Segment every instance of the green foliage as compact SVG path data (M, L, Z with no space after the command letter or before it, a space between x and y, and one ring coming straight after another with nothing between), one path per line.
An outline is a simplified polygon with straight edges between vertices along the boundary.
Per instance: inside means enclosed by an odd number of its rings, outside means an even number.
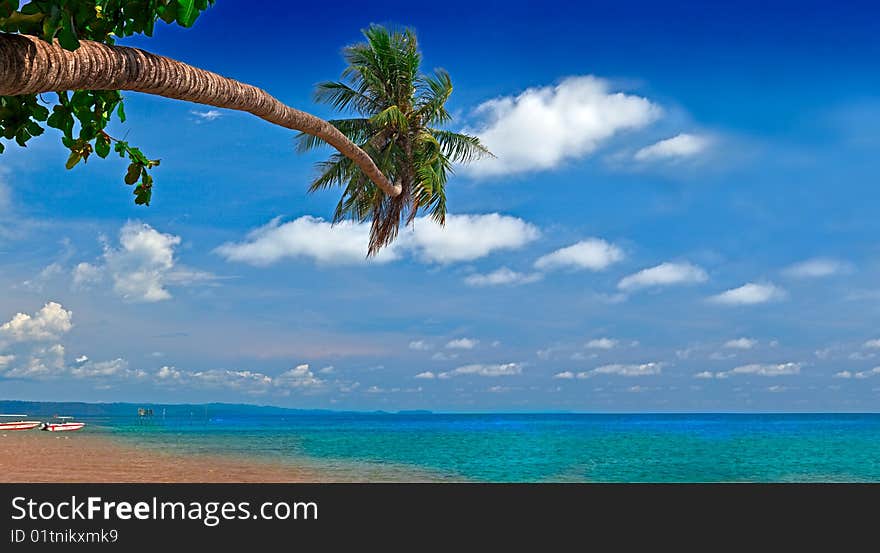
M349 158L337 153L319 165L319 174L310 187L312 191L338 186L344 190L334 214L334 222L349 219L372 222L369 254L374 254L394 239L402 222L410 223L421 211L443 224L446 216L446 183L455 163L466 163L491 154L476 137L437 128L452 121L445 105L453 90L450 76L444 70L436 70L432 76L419 73L421 58L415 34L410 30L393 32L377 25L363 31L367 41L347 47L343 53L348 66L343 72L341 81L320 83L316 89L315 99L342 111L355 112L359 117L329 121L339 130L370 155L377 166L389 179L403 187L399 197L387 197ZM297 137L297 146L303 152L323 145L323 141L301 132Z
M25 148L30 139L43 133L46 126L60 130L62 143L71 151L65 167L72 169L81 161L86 162L93 152L102 158L108 157L112 149L131 162L125 178L126 184L134 185L135 204L149 205L153 183L149 170L159 165L159 160L149 160L140 150L113 138L104 131L114 115L122 122L126 120L123 98L119 91L60 91L56 102L49 102L38 95L0 96L0 136ZM151 36L158 21L191 27L200 14L213 4L215 0L30 0L0 0L0 32L33 35L47 41L57 40L61 47L72 51L78 49L80 39L112 44L119 38L140 34ZM6 147L0 141L0 154Z

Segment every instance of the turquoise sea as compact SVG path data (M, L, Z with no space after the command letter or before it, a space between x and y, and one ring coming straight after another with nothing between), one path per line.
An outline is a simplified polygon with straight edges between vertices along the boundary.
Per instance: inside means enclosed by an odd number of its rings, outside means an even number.
M350 413L298 411L222 405L154 407L154 417L137 418L130 406L87 410L77 417L90 424L87 430L168 452L235 455L312 467L336 480L422 479L460 481L518 482L803 482L880 481L880 414L502 414Z

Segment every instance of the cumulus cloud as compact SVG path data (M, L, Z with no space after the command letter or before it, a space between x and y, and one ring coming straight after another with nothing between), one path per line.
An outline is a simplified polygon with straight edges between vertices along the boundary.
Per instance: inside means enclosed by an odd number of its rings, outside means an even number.
M634 158L639 161L674 160L678 160L696 156L704 152L711 145L711 141L708 137L686 133L682 133L673 137L662 140L646 147L642 148L635 153Z
M606 350L615 348L619 344L618 340L613 339L605 337L600 338L589 340L584 346L589 349L602 349Z
M426 217L417 218L411 227L402 230L396 242L383 249L373 258L366 259L369 239L369 224L347 221L333 224L320 218L306 216L284 223L278 218L250 232L243 242L222 244L215 251L227 260L265 267L284 259L309 259L324 265L347 265L368 263L386 263L401 258L404 252L410 252L422 261L440 264L478 259L500 250L517 249L536 239L541 234L536 227L518 218L495 213L479 215L448 215L445 227Z
M409 342L408 347L410 350L419 351L427 351L433 349L433 345L423 340L415 340Z
M449 341L445 346L448 349L461 349L468 350L473 349L479 344L479 340L471 338L460 338Z
M485 257L497 251L518 249L537 239L540 235L538 228L518 218L496 213L478 215L448 215L444 227L428 218L422 217L415 220L411 228L401 233L402 246L412 250L416 256L423 261L442 264L474 260Z
M191 284L216 278L208 273L190 270L179 265L175 256L175 250L181 243L181 237L160 232L147 224L130 221L120 228L118 248L105 243L103 256L98 264L80 263L72 270L73 283L75 287L84 287L99 282L107 275L112 283L114 291L126 301L137 302L155 302L170 299L169 286Z
M627 377L634 377L658 375L661 374L664 363L656 362L649 362L641 364L614 364L604 365L591 370L577 373L577 378L588 378L599 375L613 375Z
M624 253L619 247L597 238L590 238L567 247L562 248L541 257L535 261L534 267L540 270L569 269L584 269L594 271L601 271L624 258Z
M336 265L365 264L369 241L369 225L350 221L343 221L334 225L320 218L304 216L284 224L279 216L267 224L248 233L245 241L240 243L226 243L217 248L216 252L228 260L245 263L256 266L266 266L287 258L309 258L320 264ZM399 245L393 244L369 260L374 263L385 263L398 258L397 250Z
M729 340L724 343L723 347L729 349L741 349L746 350L751 349L757 345L758 341L754 339L743 337L735 339Z
M841 261L828 258L812 258L799 263L793 264L782 271L789 277L806 279L809 278L819 278L831 276L847 271L849 269L849 265Z
M431 371L425 371L415 375L414 378L419 379L433 379L435 378L435 374Z
M61 335L69 332L72 327L72 311L64 309L61 304L54 302L49 302L32 316L25 313L18 313L10 320L0 326L0 335L17 342L30 341L55 340Z
M694 284L706 282L708 278L707 272L700 267L686 262L666 262L627 276L620 280L617 286L620 290L629 291L652 287L686 284Z
M839 378L847 378L863 379L870 378L875 376L880 375L880 367L875 367L869 370L856 372L844 371L839 372L834 375L834 377Z
M496 98L479 105L475 113L480 121L465 131L476 135L497 157L482 160L469 166L465 171L475 176L484 177L551 169L568 160L580 158L591 154L607 140L624 131L643 128L656 120L663 111L646 98L612 91L609 81L591 76L568 77L556 85L528 89L519 95Z
M555 379L571 379L575 378L575 374L571 371L563 371L553 375L554 380Z
M514 271L506 267L502 267L494 271L484 274L475 273L467 276L464 281L467 285L477 287L483 287L509 285L518 285L532 283L541 280L542 276L540 273L523 273Z
M83 356L76 359L76 365L70 368L70 374L76 378L112 378L127 375L129 364L124 358L117 358L112 360L97 362L90 361L87 357ZM143 372L136 372L135 374L143 375Z
M880 349L880 338L876 339L872 339L867 341L863 344L863 347L873 349Z
M782 289L771 283L748 283L737 288L733 288L709 298L709 301L722 305L734 306L741 305L754 305L782 299L786 296L786 292Z
M59 343L49 346L36 348L19 363L14 365L10 364L2 370L2 376L11 379L44 379L58 376L64 373L65 367L65 347Z
M317 377L307 364L302 364L272 377L259 371L243 370L215 369L199 371L182 370L172 366L163 366L153 375L157 383L168 386L203 387L228 389L254 395L265 394L273 391L282 395L287 395L293 390L318 388L325 385L325 381Z
M323 381L315 376L308 364L301 364L285 372L274 378L273 383L277 386L288 388L301 388L314 387L322 385Z
M103 278L103 268L86 262L81 262L75 266L72 272L73 282L74 287L79 288L83 288L100 282Z
M700 371L702 372L695 373L693 376L698 379L710 379L714 378L714 374L712 372L708 371Z
M443 379L464 375L470 375L486 377L514 376L522 373L522 364L518 363L507 363L503 364L472 364L459 367L451 371L439 373L437 377Z
M752 375L766 377L786 376L799 374L802 366L800 363L791 362L776 364L750 364L737 367L727 371L715 372L715 378L726 378L738 375Z

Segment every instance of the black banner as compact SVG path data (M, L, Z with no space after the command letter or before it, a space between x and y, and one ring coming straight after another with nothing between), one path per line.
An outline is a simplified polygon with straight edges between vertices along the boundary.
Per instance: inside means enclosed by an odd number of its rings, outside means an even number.
M873 539L874 504L880 496L880 487L873 485L694 485L512 484L90 484L68 485L0 485L2 550L125 549L139 551L164 548L198 547L200 551L244 551L313 549L334 551L344 546L367 550L418 550L448 547L452 551L472 551L477 538L498 547L533 545L544 551L587 549L599 543L612 544L614 550L634 546L739 544L759 550L768 543L825 543L837 550L867 534Z

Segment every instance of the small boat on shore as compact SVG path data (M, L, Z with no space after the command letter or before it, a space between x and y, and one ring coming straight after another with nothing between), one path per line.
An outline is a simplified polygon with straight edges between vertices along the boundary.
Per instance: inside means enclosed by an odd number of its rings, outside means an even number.
M42 424L41 422L37 421L19 420L13 421L4 421L3 418L25 419L27 415L11 414L10 415L2 414L0 420L0 432L7 431L17 431L30 430L36 428Z
M72 422L73 417L63 416L56 416L55 418L62 422L55 423L51 422L44 422L39 428L44 431L55 432L74 431L81 430L85 425L85 423L76 422Z

